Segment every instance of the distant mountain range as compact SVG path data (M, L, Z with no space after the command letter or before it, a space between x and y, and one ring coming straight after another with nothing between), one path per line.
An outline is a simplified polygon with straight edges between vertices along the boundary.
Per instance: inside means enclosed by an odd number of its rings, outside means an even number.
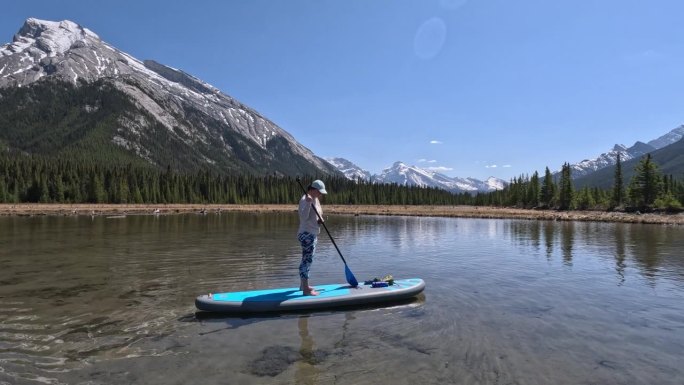
M89 160L115 159L119 162L142 162L164 169L168 166L181 171L211 169L221 173L246 173L275 175L319 174L340 175L336 169L295 140L293 136L252 109L210 85L184 72L150 60L141 61L103 41L92 31L68 20L57 22L29 18L10 42L0 47L0 138L0 147L11 151L57 155L75 154Z
M370 181L374 183L395 183L401 185L429 187L434 187L457 193L470 192L468 193L482 192L486 192L503 189L507 182L497 178L491 177L485 181L481 181L473 178L452 178L442 174L414 166L409 166L399 161L395 162L392 166L385 169L379 174L371 175L371 173L363 169L346 159L342 158L326 158L326 160L335 166L348 178L354 180L360 179Z
M611 151L604 153L593 159L587 159L571 165L571 175L573 179L579 179L604 168L614 166L617 162L617 157L619 152L622 162L626 162L632 159L640 158L647 154L670 145L681 140L684 135L684 124L672 130L666 134L658 138L645 143L639 141L629 148L620 144L616 144Z
M621 144L616 144L611 151L602 154L592 159L587 159L571 165L571 175L579 186L587 185L608 188L612 187L612 174L619 154L624 165L623 172L627 183L631 177L633 168L644 155L651 153L657 163L662 165L662 172L668 175L672 174L684 180L684 151L678 152L684 144L680 142L684 136L684 124L659 137L646 143L638 141L632 147L627 147ZM348 178L354 180L360 179L372 181L376 183L396 183L402 185L414 185L439 188L456 193L467 192L487 192L503 189L508 183L502 179L491 177L484 181L472 178L452 178L442 174L413 166L408 166L401 162L395 162L392 166L385 169L379 174L373 175L347 159L341 158L325 158L328 162L334 166ZM682 158L677 157L678 153L682 153ZM560 174L556 171L554 175Z
M673 143L649 152L654 163L657 164L661 173L666 176L672 175L677 180L684 180L684 138ZM615 166L613 165L601 169L576 179L574 182L576 188L580 188L584 186L596 187L608 189L613 187L614 180ZM636 157L622 162L622 170L624 183L628 184L634 174L634 169L642 157Z

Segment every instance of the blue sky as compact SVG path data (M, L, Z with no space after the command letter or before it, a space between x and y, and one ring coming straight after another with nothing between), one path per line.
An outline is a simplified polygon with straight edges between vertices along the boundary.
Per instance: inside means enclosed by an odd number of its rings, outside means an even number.
M631 145L637 140L650 141L684 123L684 3L680 0L574 0L316 0L174 1L15 1L0 14L0 42L7 44L29 16L48 20L71 20L92 30L104 40L142 60L147 58L181 69L213 85L265 115L321 157L343 157L376 174L396 161L439 170L447 175L483 179L494 176L506 179L579 161L610 150L615 143Z

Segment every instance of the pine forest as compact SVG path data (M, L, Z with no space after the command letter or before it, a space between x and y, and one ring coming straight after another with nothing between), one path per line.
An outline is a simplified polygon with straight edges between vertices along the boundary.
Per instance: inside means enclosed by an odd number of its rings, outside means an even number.
M145 165L129 163L125 166L73 160L63 157L50 157L4 152L0 155L0 203L127 203L150 204L177 203L226 204L295 204L301 195L301 188L293 176L281 176L227 175L208 170L193 172L177 172L168 167L164 170ZM670 176L662 175L649 155L638 163L632 180L623 182L620 161L615 169L615 185L609 190L586 187L574 190L569 163L563 165L559 180L555 180L547 166L544 177L537 174L515 178L502 190L479 194L453 193L441 189L391 184L375 184L365 181L352 181L343 177L303 176L305 183L315 178L324 179L331 193L326 198L326 203L336 204L433 205L467 205L567 210L654 210L681 211L684 198L684 184Z

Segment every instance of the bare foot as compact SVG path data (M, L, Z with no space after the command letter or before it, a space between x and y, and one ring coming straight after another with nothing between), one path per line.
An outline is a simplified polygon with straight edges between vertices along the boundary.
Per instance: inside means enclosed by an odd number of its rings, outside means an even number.
M303 291L303 295L306 296L315 296L319 295L319 292L318 292L312 288L313 289Z

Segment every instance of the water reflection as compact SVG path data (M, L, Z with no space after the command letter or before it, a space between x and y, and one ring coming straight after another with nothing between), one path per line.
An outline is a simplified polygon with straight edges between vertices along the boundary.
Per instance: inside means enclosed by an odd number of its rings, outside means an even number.
M418 311L382 309L289 315L284 317L202 318L192 315L194 297L200 293L298 285L299 246L294 237L297 225L296 214L211 213L206 215L141 216L120 218L60 217L0 218L0 383L36 383L36 377L52 383L165 383L154 373L167 373L180 383L261 383L375 383L380 369L386 383L485 383L506 382L570 384L595 382L679 384L672 379L682 376L684 269L684 228L670 226L569 222L363 216L329 216L327 224L357 277L367 279L383 274L424 278L428 285ZM345 281L340 258L324 235L315 264L316 283ZM124 373L113 380L104 377Z
M615 269L618 276L618 284L621 285L625 282L625 270L627 266L626 261L627 254L625 229L624 226L614 226L614 231L613 235L615 240L615 257L616 263Z
M649 278L657 277L659 273L659 269L661 262L662 255L660 252L660 248L672 241L668 235L669 232L662 228L656 230L653 226L639 229L634 228L630 228L630 237L632 241L631 247L632 253L644 275Z
M316 366L318 362L318 360L315 354L315 344L313 338L309 332L308 325L309 315L303 315L299 317L298 322L299 335L301 340L299 351L301 359L296 362L295 381L296 384L307 385L319 384L318 379L320 371Z
M537 221L509 221L506 226L509 238L519 247L525 247L536 253L544 254L549 262L558 256L564 266L573 267L578 249L583 258L594 256L603 259L608 257L612 258L618 284L623 284L626 278L626 270L631 267L636 269L651 282L655 282L655 278L663 276L681 281L684 267L680 250L684 249L684 239L681 228L673 226L615 223Z
M572 255L574 243L575 227L575 222L563 222L561 225L561 247L563 256L563 260L564 264L568 266L572 266Z
M556 233L555 226L552 226L550 222L545 222L543 226L544 228L545 249L546 253L547 259L551 259L554 251L555 243L555 237ZM519 233L515 235L518 236ZM518 226L513 226L516 227Z

